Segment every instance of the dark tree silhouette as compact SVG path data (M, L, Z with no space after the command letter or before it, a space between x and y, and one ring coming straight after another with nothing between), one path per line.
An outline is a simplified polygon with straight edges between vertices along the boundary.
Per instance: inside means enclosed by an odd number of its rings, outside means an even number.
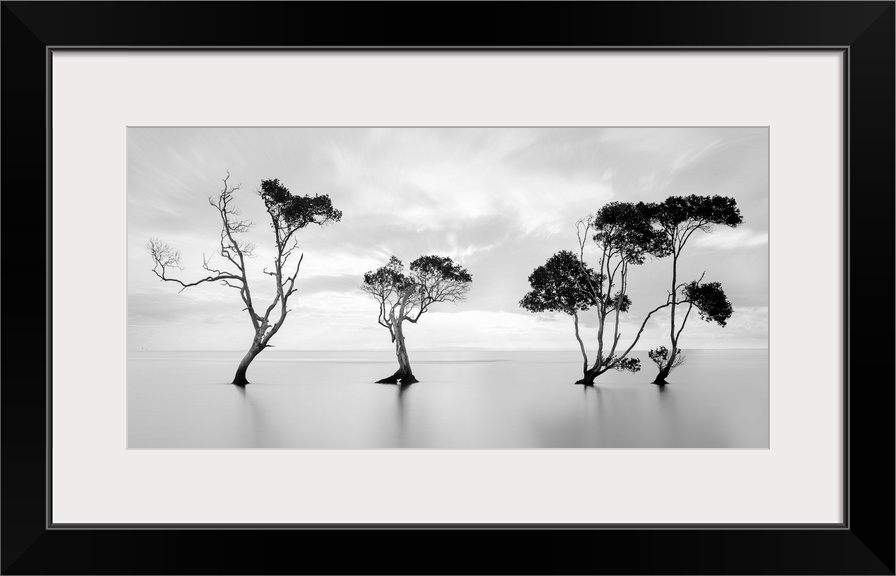
M629 266L642 264L647 256L658 250L661 237L651 225L647 205L615 202L604 206L595 214L577 223L579 254L563 251L557 253L529 276L531 290L520 302L521 307L532 312L558 311L573 315L576 335L583 357L583 377L576 383L591 385L598 376L609 370L638 372L641 360L627 357L640 337L650 317L669 303L658 306L648 313L631 343L625 350L619 350L620 338L620 315L629 311L631 301L627 293ZM594 362L590 365L586 350L579 333L577 313L594 307L598 321L597 347ZM585 262L585 250L590 236L599 249L598 267L596 271Z
M545 264L536 268L528 278L532 290L523 297L519 304L523 308L533 313L548 312L561 312L573 316L575 337L579 344L583 359L583 374L587 373L589 365L588 356L579 331L579 312L588 310L598 304L588 286L589 282L599 284L598 276L590 267L582 264L577 256L570 251L560 251L549 258ZM629 301L626 296L621 303L626 310Z
M275 253L272 270L262 270L274 280L276 293L270 304L260 309L253 300L247 277L247 259L254 255L255 245L238 238L253 227L253 222L239 218L241 211L232 205L233 195L241 187L228 185L229 171L223 180L224 186L217 198L209 197L209 203L220 213L221 227L218 255L224 259L224 269L212 268L210 258L203 256L203 268L209 275L193 282L186 282L168 275L172 269L182 270L179 252L157 239L151 237L147 246L154 263L152 271L163 281L178 283L182 290L208 282L219 282L223 285L237 290L248 314L255 333L251 346L239 364L232 383L239 386L247 385L246 373L250 364L259 353L272 346L269 342L283 324L289 311L287 303L291 295L296 292L295 283L304 255L300 253L293 263L288 262L298 246L295 233L311 224L322 225L340 220L343 212L334 209L328 196L294 196L277 179L263 180L258 194L264 202L274 236Z
M676 303L681 304L689 304L677 336L679 336L692 309L696 307L701 319L708 322L714 322L724 327L733 312L731 305L718 282L703 284L699 280L690 283L683 287L683 298ZM686 358L682 350L678 349L675 357L671 359L668 348L661 346L648 352L650 358L661 372L665 370L665 375L684 363ZM667 383L656 381L654 383L663 385Z
M405 274L402 262L393 255L388 264L376 270L365 273L361 289L375 298L379 305L378 323L388 329L394 345L399 367L395 373L376 382L408 384L418 382L411 368L407 351L403 327L405 321L414 323L436 303L445 302L455 303L463 300L468 292L472 278L468 271L452 261L449 257L432 255L422 256L411 262L409 273Z
M661 347L652 351L651 358L658 366L658 374L653 383L664 385L670 372L684 361L679 346L679 340L692 308L696 305L702 318L724 326L733 311L719 283L700 284L700 280L693 282L679 284L677 274L678 261L688 240L697 231L708 233L717 225L735 227L744 222L733 198L718 196L702 196L690 195L685 197L670 197L660 204L652 204L647 207L651 220L659 231L662 240L651 252L658 256L672 256L672 270L671 289L668 296L671 317L670 328L671 350ZM689 305L679 327L676 317L676 308L684 303Z

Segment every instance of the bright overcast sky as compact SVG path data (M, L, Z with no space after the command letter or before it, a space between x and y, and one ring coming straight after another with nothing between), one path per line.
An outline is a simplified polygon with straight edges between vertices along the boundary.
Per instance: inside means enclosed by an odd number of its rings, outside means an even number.
M128 128L128 349L247 350L254 332L236 291L210 282L178 293L179 285L158 280L145 245L154 236L181 251L184 281L202 278L202 255L215 253L221 220L206 198L219 194L227 170L233 183L242 185L234 201L257 225L248 236L258 244L258 256L250 261L250 284L256 303L273 298L272 279L260 272L273 258L273 240L258 190L261 180L277 178L294 194L327 194L343 215L341 222L302 230L297 234L304 259L287 321L271 342L280 350L327 349L392 349L387 330L376 323L377 303L358 288L364 272L384 265L393 254L406 263L423 254L449 255L469 270L474 280L465 303L437 305L406 331L409 350L446 347L577 349L571 317L561 314L530 314L517 305L529 288L527 276L557 250L577 248L575 222L610 201L660 201L671 195L719 195L735 197L744 219L743 226L693 236L679 264L679 280L696 279L705 270L705 281L721 281L735 312L725 329L692 316L680 340L683 348L766 348L768 341L768 131L764 128L570 128L441 128L373 129L345 128ZM671 259L661 259L630 268L629 281L633 306L622 328L622 345L630 342L647 311L664 302L671 277ZM652 318L636 349L668 344L667 313ZM596 339L594 311L582 314L585 343ZM597 266L594 248L589 263Z

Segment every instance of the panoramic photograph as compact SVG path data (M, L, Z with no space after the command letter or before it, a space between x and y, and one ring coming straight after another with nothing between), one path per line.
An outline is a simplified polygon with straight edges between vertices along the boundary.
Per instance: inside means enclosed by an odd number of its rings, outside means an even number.
M542 127L484 128L128 127L127 134L128 323L127 328L127 435L130 449L767 449L769 445L769 135L767 127Z

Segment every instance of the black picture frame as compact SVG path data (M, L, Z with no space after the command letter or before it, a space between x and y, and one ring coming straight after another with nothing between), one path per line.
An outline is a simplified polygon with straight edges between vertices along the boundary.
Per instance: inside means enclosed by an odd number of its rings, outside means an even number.
M0 569L5 574L537 573L660 574L894 574L894 334L894 75L894 2L622 2L531 3L77 2L2 2L2 218L4 281L2 293L2 457ZM830 304L845 313L844 356L846 451L844 486L846 521L842 526L624 527L591 529L450 527L306 530L246 528L101 527L62 528L49 526L47 505L49 424L47 416L49 263L47 222L49 189L48 74L49 53L54 47L258 49L281 47L420 49L680 49L749 50L780 49L843 50L846 55L845 99L845 272L831 269L831 282L844 282L844 302ZM811 220L792 224L805 232L809 251L814 230ZM590 498L585 482L571 479L570 486ZM804 362L822 362L832 351L821 351Z

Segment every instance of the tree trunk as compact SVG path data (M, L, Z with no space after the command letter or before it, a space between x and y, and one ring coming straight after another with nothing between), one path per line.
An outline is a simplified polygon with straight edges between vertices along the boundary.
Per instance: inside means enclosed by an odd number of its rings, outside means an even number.
M665 385L667 384L666 379L675 366L675 361L678 355L677 347L673 344L672 350L667 360L661 368L652 384Z
M673 246L673 261L671 297L671 308L670 315L671 319L670 326L670 340L672 348L668 360L661 368L653 383L661 386L667 384L666 378L672 370L677 353L677 340L675 328L675 316L677 304L677 260L678 254Z
M239 365L235 374L232 384L243 387L249 383L246 377L246 373L249 366L256 356L261 352L262 348L253 345L245 355Z
M574 383L588 386L593 386L596 378L600 373L597 368L593 368L584 372L583 378Z
M395 384L400 383L405 384L409 384L418 382L412 371L407 353L405 341L400 321L395 323L395 340L396 354L399 365L399 369L395 373L388 377L377 381L377 383L390 384Z

